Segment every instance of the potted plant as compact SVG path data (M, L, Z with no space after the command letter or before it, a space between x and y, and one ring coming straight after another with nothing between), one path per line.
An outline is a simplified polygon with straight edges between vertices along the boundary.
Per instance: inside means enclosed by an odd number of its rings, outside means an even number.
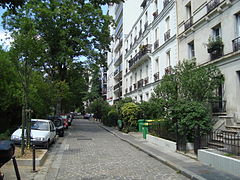
M218 36L219 37L209 37L207 46L208 48L208 53L212 53L214 51L222 51L223 49L224 44L223 43L222 38Z

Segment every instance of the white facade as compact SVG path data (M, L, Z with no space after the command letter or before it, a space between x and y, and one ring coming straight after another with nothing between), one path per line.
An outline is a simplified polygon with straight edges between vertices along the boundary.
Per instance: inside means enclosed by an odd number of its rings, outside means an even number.
M195 57L197 62L199 65L212 63L218 66L225 78L225 82L220 94L222 97L222 103L220 102L218 107L220 111L226 111L227 115L239 120L240 120L240 0L210 0L206 1L192 0L183 0L178 2L177 6L178 12L178 27L179 35L178 33L179 47L179 60L188 59ZM209 37L215 39L220 36L224 45L224 47L213 51L207 47Z
M176 2L173 0L145 0L141 1L129 0L122 4L122 21L118 21L115 16L118 5L109 6L109 14L113 16L116 22L122 22L122 33L120 37L116 38L112 44L112 51L108 55L108 93L107 98L109 103L113 104L114 101L124 97L130 97L138 102L143 101L148 101L154 88L165 73L171 73L171 67L175 66L177 62L177 44L176 37L177 29ZM117 28L112 31L112 34L116 33L120 25L117 24Z

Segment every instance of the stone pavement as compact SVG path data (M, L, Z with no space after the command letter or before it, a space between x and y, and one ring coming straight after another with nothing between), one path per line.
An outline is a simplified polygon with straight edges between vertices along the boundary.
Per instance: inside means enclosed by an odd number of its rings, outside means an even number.
M208 180L240 180L240 177L237 177L227 173L217 170L212 167L205 165L201 163L195 159L191 158L177 152L174 152L163 149L158 146L148 142L141 137L143 136L138 136L131 134L126 134L121 132L114 128L104 126L100 124L99 125L99 126L110 132L124 141L127 142L152 157L169 166L179 172L180 172L191 179Z

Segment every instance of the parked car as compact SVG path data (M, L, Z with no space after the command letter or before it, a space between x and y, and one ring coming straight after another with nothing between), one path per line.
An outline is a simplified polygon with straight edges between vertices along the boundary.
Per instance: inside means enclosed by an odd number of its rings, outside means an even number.
M48 149L50 144L54 142L55 142L56 134L56 128L52 121L51 120L39 119L32 119L31 122L31 144L34 145L43 147L47 149ZM22 127L21 129L21 127L15 131L11 136L11 140L16 144L21 144ZM26 133L25 136L26 138Z
M64 128L67 129L68 129L69 124L68 123L68 118L66 114L62 115L59 116L64 120Z
M64 121L61 117L55 116L51 116L47 118L52 121L54 124L56 128L56 132L60 137L64 137Z
M84 119L89 119L91 116L92 115L87 113L85 114L84 115Z

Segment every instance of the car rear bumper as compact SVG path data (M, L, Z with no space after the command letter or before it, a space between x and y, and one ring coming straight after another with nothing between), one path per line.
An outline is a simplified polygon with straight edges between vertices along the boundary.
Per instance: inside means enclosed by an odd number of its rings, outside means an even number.
M44 147L48 142L49 141L31 141L31 145L39 146L43 147L42 146ZM13 141L15 145L21 145L21 140L11 140Z

